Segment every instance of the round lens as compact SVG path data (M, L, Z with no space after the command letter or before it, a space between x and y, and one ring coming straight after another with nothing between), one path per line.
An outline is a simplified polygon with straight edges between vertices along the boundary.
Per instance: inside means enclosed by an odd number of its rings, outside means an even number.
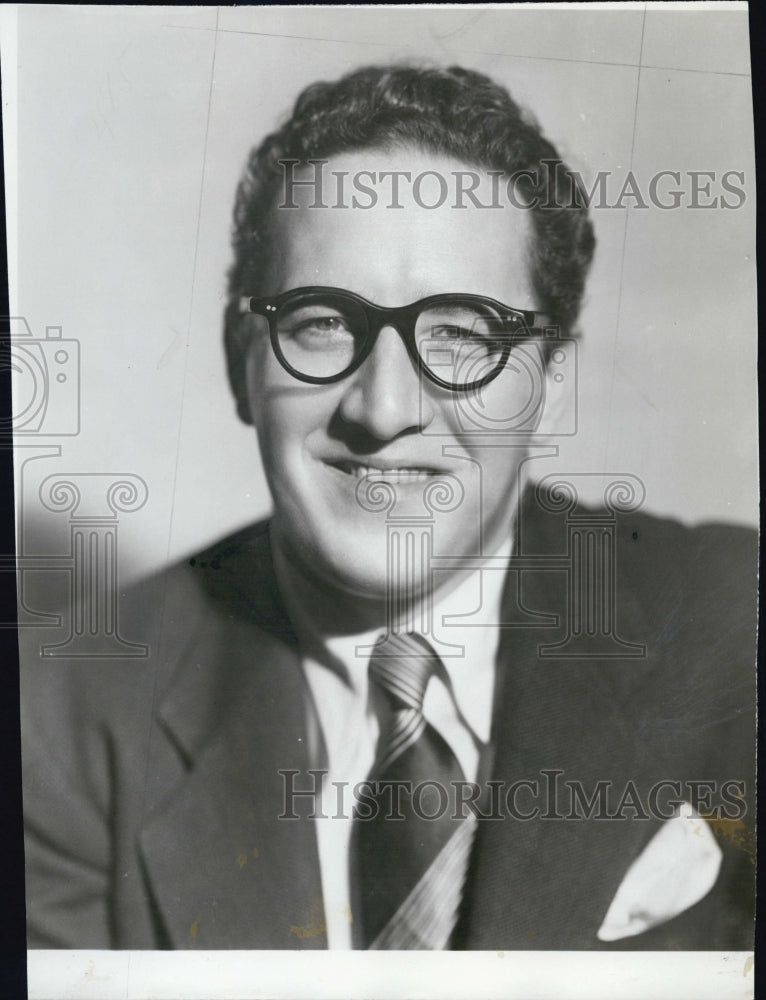
M366 319L363 309L355 301L333 293L306 293L289 300L280 307L275 320L279 347L286 362L298 373L315 378L330 378L340 374L350 367L365 343L367 331Z
M503 321L499 313L488 305L466 299L429 305L419 315L416 325L416 340L420 356L426 367L438 378L453 385L469 385L482 380L495 371L503 358L505 341Z

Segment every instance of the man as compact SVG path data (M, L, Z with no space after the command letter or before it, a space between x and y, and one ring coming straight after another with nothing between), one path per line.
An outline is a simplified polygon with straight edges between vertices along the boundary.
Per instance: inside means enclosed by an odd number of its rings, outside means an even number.
M238 191L226 335L230 378L240 416L255 427L274 504L274 516L137 589L125 600L152 651L146 666L34 664L24 681L30 944L51 947L210 948L737 949L751 944L752 708L755 556L751 533L718 525L694 530L636 513L624 494L641 484L605 480L605 509L588 510L565 483L527 490L527 464L567 407L567 362L594 242L582 196L550 145L504 91L480 74L454 69L371 68L304 91L287 123L253 152Z

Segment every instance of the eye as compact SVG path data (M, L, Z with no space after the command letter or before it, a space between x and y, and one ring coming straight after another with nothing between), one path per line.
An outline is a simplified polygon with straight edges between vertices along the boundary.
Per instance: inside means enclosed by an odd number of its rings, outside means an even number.
M301 334L324 336L336 334L352 334L348 322L344 317L337 315L329 315L325 316L314 316L298 320L292 320L288 323L280 324L280 330L288 334L296 335Z
M445 325L443 326L432 326L430 330L431 337L435 339L440 338L456 340L467 340L479 338L483 335L476 333L473 329L465 327L452 325Z
M439 342L446 350L460 350L459 358L485 356L495 356L503 351L502 325L497 318L492 315L459 305L455 307L440 307L438 311L430 310L420 317L418 335L421 351L429 351L429 344L435 347Z
M490 307L484 304L460 300L455 302L441 302L432 304L421 313L418 319L418 331L420 336L435 339L445 339L474 342L481 339L494 340L502 331L503 326L499 315Z
M334 305L313 303L304 305L299 304L284 310L278 319L278 327L280 338L292 340L305 345L330 346L346 343L355 336L352 321Z
M337 304L332 302L300 302L287 306L278 317L277 324L278 337L283 353L296 368L303 369L307 363L304 359L309 355L329 357L335 357L340 368L348 364L356 349L357 338L353 322ZM308 374L319 374L311 370Z

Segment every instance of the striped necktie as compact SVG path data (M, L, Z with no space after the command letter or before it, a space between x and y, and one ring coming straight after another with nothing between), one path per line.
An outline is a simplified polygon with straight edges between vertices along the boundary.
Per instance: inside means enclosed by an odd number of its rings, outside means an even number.
M351 874L355 947L373 949L446 949L456 921L475 824L475 815L456 818L454 782L465 780L460 765L446 742L425 719L422 710L427 685L441 663L425 639L414 634L392 634L377 643L369 664L370 683L379 686L391 710L387 725L381 731L376 758L365 790L371 794L359 800L353 823L351 853Z

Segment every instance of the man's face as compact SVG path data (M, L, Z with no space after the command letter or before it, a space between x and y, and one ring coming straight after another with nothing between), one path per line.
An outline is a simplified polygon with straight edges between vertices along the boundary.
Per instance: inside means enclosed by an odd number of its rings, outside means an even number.
M434 556L492 555L509 535L518 470L525 455L523 439L514 438L515 447L498 447L504 439L465 434L460 412L488 420L488 428L496 428L504 415L518 412L529 395L529 377L512 365L480 392L459 397L420 376L395 328L383 327L372 352L359 369L335 384L313 385L298 381L282 368L270 347L266 321L255 316L246 319L253 335L247 361L247 394L274 503L273 539L292 564L327 587L380 600L386 593L388 578L386 511L371 511L359 502L360 479L367 475L396 491L396 518L429 515L423 489L446 476L464 497L454 510L434 514ZM460 292L487 296L521 309L538 309L528 272L529 213L505 204L503 208L455 207L452 193L441 208L425 209L412 198L412 185L404 185L398 198L403 208L391 208L386 186L374 208L310 208L310 193L298 209L276 209L269 270L259 281L258 294L273 295L306 285L332 286L352 291L380 306L404 306L428 295ZM334 157L325 168L325 179L332 179L331 171L410 170L413 176L436 169L449 178L465 164L419 152L363 150ZM418 194L421 203L433 204L437 197L424 186ZM477 192L483 205L490 203L489 179ZM417 591L424 582L416 567L411 586Z

